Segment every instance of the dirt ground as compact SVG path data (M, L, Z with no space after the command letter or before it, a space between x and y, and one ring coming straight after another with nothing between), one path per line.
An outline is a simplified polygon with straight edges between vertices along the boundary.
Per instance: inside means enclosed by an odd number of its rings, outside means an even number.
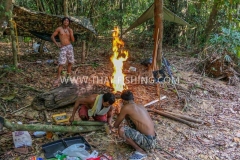
M170 48L164 48L167 58L171 64L175 79L177 80L176 90L172 84L167 81L160 86L161 97L166 96L163 100L150 106L149 108L173 112L190 116L207 122L198 126L198 128L192 128L184 124L150 112L156 128L158 145L157 149L151 151L146 159L151 160L234 160L240 159L240 86L230 86L227 81L220 81L206 77L204 73L199 73L195 72L198 60L190 56L183 51ZM47 41L46 45L50 52L42 54L33 53L31 44L20 43L19 70L0 68L0 116L4 117L14 122L20 121L25 124L34 123L46 123L43 112L37 111L30 107L26 108L14 113L11 113L30 104L35 96L39 94L43 91L45 92L54 88L52 84L56 77L57 65L53 63L49 64L36 63L38 60L43 62L49 59L57 60L58 54L58 50ZM132 154L133 149L122 141L114 131L110 136L103 131L99 131L81 134L73 134L67 133L61 134L61 137L55 132L52 141L45 137L39 138L32 137L33 142L27 155L14 152L14 146L11 131L5 128L0 134L0 159L5 160L26 160L32 156L45 157L41 149L41 145L48 143L57 139L80 135L84 137L92 147L93 150L97 150L100 154L105 153L112 156L114 160L125 160ZM135 48L129 48L130 57L124 65L124 71L127 77L132 78L132 82L127 84L128 89L132 90L137 103L145 104L151 101L159 98L154 84L146 84L138 82L136 77L147 77L149 74L146 67L139 63L144 59L151 56L152 48L144 49ZM84 65L80 65L81 59L81 47L74 45L76 62L73 68L73 76L110 76L112 73L112 66L109 59L111 52L111 48L101 48L101 46L90 47L90 53ZM0 62L1 66L11 64L12 58L10 43L0 43ZM66 112L70 116L73 107L56 109L48 112L50 116L54 114ZM137 67L137 72L126 73L126 71L130 66ZM79 119L76 114L75 119Z

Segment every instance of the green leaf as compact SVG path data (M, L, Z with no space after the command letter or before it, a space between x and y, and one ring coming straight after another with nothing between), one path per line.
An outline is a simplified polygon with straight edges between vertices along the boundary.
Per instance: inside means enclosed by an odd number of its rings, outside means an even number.
M10 101L15 98L16 94L12 94L8 95L0 97L3 101L4 100Z

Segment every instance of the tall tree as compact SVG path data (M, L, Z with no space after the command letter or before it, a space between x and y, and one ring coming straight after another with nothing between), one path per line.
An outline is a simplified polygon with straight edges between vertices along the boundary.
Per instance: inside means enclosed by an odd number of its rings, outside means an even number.
M64 16L68 17L69 16L68 13L68 0L64 0L63 8L64 12Z
M214 3L209 17L208 21L206 25L205 31L203 37L203 42L205 43L208 39L212 31L216 24L217 16L219 10L222 2L222 0L214 0Z

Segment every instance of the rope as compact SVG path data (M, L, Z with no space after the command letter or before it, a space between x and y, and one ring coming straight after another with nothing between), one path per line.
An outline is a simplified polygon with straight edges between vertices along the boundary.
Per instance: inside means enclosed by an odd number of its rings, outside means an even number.
M11 19L10 21L10 23L11 21L14 26L15 34L16 34L15 37L16 35L17 46L18 50L17 55L19 54L19 46L18 39L17 26L16 22ZM20 62L20 56L16 56L18 57L18 61Z

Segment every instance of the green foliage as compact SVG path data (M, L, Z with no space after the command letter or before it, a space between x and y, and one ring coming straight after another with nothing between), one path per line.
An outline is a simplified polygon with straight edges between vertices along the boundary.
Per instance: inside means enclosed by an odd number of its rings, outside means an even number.
M94 62L90 65L95 69L100 65L98 63Z
M29 43L31 41L31 37L24 37L24 41L25 43Z
M107 37L111 37L112 31L114 26L122 26L123 30L124 31L155 1L151 0L79 0L71 0L69 3L69 14L72 16L83 16L89 18L97 32L99 36ZM199 0L193 1L185 0L181 1L171 0L164 0L164 6L188 22L192 27L190 28L166 21L164 21L164 38L163 42L164 44L180 46L183 45L189 48L202 48L205 44L201 44L207 40L205 33L210 14L212 12L213 6L215 0ZM235 29L240 27L239 14L239 0L218 0L218 14L211 33L217 33L220 27L228 28L230 26ZM153 25L154 23L153 18L136 28L126 34L128 40L132 39L136 42L144 42L153 40ZM216 34L211 37L211 42L208 43L215 46L219 45L223 51L226 47L228 52L235 55L240 55L239 48L236 44L232 44L232 41L237 43L237 41L231 33L228 38L227 34L223 37L224 32L220 34ZM54 14L63 15L63 0L41 0L42 5L46 12L50 14ZM35 0L15 0L16 4L35 11L39 11L39 7ZM225 48L219 44L224 43ZM231 49L232 45L237 47ZM225 58L229 61L229 56Z
M11 15L11 11L7 11L9 12L5 12L5 16L10 17Z
M4 69L4 71L12 73L18 73L22 72L22 70L17 68L17 67L13 65L8 65L10 66L6 66Z
M209 40L208 42L208 46L211 46L208 48L208 52L217 54L218 55L223 58L226 62L232 62L240 66L240 33L238 30L231 28L226 28L222 27L220 33L211 35Z
M231 59L229 55L234 55L240 58L239 54L240 42L240 32L236 30L226 28L222 28L221 31L221 33L217 34L213 34L210 39L209 42L210 45L214 47L213 48L218 50L219 53L224 53L226 54L224 58L225 58L226 61L231 61Z

